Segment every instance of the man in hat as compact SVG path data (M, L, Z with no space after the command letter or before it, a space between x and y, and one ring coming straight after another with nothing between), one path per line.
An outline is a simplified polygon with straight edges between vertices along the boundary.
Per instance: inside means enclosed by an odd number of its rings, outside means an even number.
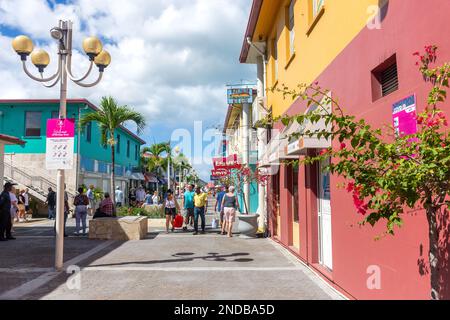
M0 195L0 241L15 240L15 239L11 234L12 225L11 218L11 206L10 193L12 190L14 184L7 182L4 186L3 192Z

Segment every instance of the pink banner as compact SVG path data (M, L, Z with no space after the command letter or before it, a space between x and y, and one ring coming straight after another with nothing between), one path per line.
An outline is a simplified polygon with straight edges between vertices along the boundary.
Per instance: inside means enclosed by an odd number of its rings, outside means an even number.
M65 120L57 119L49 119L47 122L47 133L46 137L49 138L74 138L75 134L75 119L63 119Z

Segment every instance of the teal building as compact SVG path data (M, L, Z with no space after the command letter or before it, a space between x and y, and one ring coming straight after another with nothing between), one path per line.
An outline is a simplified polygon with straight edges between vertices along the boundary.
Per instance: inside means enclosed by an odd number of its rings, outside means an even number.
M33 179L38 183L47 180L51 182L56 182L56 172L45 170L46 134L46 124L48 119L58 118L59 100L0 100L0 133L17 137L26 142L23 146L15 145L5 146L5 160L6 172L14 171L16 180L28 180ZM67 188L73 194L79 185L93 185L105 191L110 191L111 157L111 147L101 145L101 135L97 123L91 123L83 129L78 127L78 121L84 114L98 111L97 107L86 99L67 100L67 118L75 118L76 128L74 151L74 169L66 171ZM141 146L145 144L143 140L125 127L121 127L115 132L117 141L115 158L116 166L116 186L120 186L126 193L130 187L144 181L144 177L139 170Z

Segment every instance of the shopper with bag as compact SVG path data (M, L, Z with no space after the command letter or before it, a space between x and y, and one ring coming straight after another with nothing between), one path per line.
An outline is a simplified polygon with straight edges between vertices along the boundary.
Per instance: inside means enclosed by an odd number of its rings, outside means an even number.
M86 227L87 211L89 203L89 199L85 193L84 195L84 191L83 188L79 188L78 191L79 194L75 197L74 202L75 209L76 227L75 235L80 235L80 224L82 225L82 229L83 231L82 235L85 236L86 234Z
M228 193L226 193L222 200L222 207L224 211L224 222L222 228L222 236L228 233L228 237L232 237L232 233L233 223L235 222L236 214L236 210L240 210L239 203L235 194L235 187L231 186L228 189Z
M174 220L177 214L177 213L180 209L179 205L170 188L167 192L167 196L163 204L163 209L165 213L166 217L166 232L168 235L169 231L169 225L173 225L171 231L174 232Z

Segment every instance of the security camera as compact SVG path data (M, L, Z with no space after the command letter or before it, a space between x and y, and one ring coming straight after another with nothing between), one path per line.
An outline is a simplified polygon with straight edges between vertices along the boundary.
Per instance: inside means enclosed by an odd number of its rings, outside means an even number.
M55 28L51 29L50 33L52 37L53 38L58 41L63 39L63 33L62 29L58 28Z

